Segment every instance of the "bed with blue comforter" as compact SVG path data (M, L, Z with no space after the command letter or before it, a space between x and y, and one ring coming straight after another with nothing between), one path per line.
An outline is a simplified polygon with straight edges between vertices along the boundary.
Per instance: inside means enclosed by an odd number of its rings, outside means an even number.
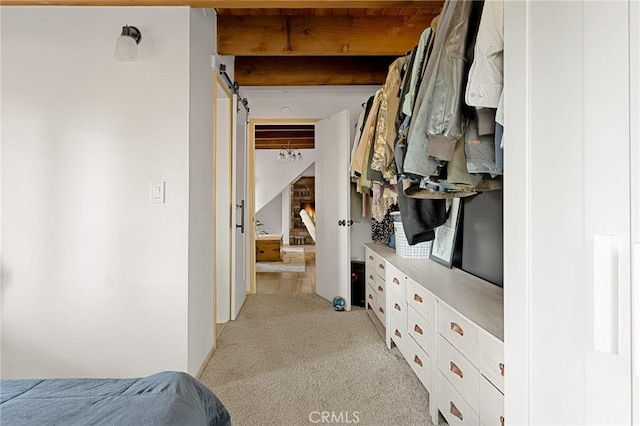
M230 415L222 403L208 388L186 373L174 372L162 372L144 378L124 379L6 379L0 380L0 424L13 426L30 425L181 425L187 426L194 425L226 426L231 424Z

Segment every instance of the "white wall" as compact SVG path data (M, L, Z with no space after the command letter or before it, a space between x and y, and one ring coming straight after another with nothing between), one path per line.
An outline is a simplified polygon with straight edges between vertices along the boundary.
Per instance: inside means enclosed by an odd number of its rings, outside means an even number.
M254 154L255 203L255 208L256 212L262 209L266 204L270 202L304 173L315 160L316 156L315 150L311 149L302 149L300 151L303 156L302 161L286 162L282 162L277 160L278 150L256 150Z
M188 281L188 372L195 374L213 346L214 327L213 322L213 220L213 106L212 102L213 90L213 72L211 64L211 56L214 52L215 42L215 14L198 9L190 9L190 60L189 99L190 103L189 122L189 258Z
M354 129L363 104L380 86L357 86L341 87L323 86L319 87L251 87L241 89L250 102L251 112L251 118L289 118L293 119L304 118L310 118L321 119L345 109L350 110L351 129ZM361 223L355 223L351 228L351 258L363 260L364 256L363 244L371 241L371 220L364 217ZM282 115L281 110L287 106L292 112L287 115Z
M201 118L189 119L190 8L12 7L2 9L2 302L2 376L7 377L96 376L138 376L165 369L193 370L206 344L195 343L196 336L205 333L208 326L188 323L187 297L207 293L200 285L210 273L195 256L188 262L190 159L194 168L192 180L208 172L209 164L189 157L190 134L195 137L191 148L203 150L207 131ZM119 63L114 60L115 42L123 25L136 25L143 34L138 63ZM166 181L166 204L149 204L149 182ZM189 326L194 357L187 362L187 330ZM208 225L194 214L193 232ZM200 37L200 24L194 16L193 40ZM194 69L194 88L206 83ZM192 249L208 246L207 240L193 241ZM191 54L207 50L195 42ZM206 303L196 308L206 314ZM193 285L186 287L189 275ZM202 186L193 193L206 191Z
M263 225L259 230L272 234L282 233L283 229L283 213L287 215L287 212L283 212L282 201L282 194L276 197L256 213L256 219L259 219Z

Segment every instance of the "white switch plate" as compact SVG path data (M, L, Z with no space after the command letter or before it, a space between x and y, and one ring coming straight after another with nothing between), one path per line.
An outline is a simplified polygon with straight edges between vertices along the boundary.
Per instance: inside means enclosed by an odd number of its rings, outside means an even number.
M161 182L150 182L150 203L155 204L165 204L165 182L163 181Z

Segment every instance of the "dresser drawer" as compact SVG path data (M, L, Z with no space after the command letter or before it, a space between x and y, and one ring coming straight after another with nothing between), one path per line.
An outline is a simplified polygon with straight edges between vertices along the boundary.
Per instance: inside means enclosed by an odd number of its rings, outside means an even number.
M380 295L377 295L377 299L375 312L383 326L386 328L387 325L386 320L386 311L384 299L384 296L380 297Z
M390 324L389 331L391 339L396 345L399 349L403 356L404 356L407 360L410 352L407 348L407 342L410 338L406 330L406 321L403 323L400 317L392 314L390 317Z
M478 368L478 331L476 326L471 322L444 303L439 303L438 312L439 310L439 333L466 357L473 364Z
M409 306L407 314L407 330L409 334L416 342L427 354L431 355L434 348L433 344L433 340L435 333L434 326L423 317L417 313L415 309L411 306Z
M435 324L436 316L436 304L437 306L436 298L422 286L410 278L407 278L406 283L406 295L407 303L411 306L430 323Z
M403 301L405 299L406 289L406 276L402 272L392 265L387 262L386 269L385 281L387 290L391 293L395 293L402 297Z
M388 295L389 301L389 310L392 315L400 316L403 320L406 328L407 320L407 305L404 296L405 295L401 296L395 292L391 291ZM388 284L386 288L389 288Z
M479 364L480 372L494 384L500 391L504 393L504 343L484 330L479 328L478 333L479 359Z
M367 282L366 289L366 304L370 306L374 311L377 310L377 305L378 301L377 294L373 286L368 283Z
M481 376L477 368L471 364L468 360L449 343L444 338L440 337L438 348L438 369L447 379L475 412L479 412L479 404L480 392L479 388Z
M504 411L504 397L502 393L485 378L481 376L480 389L481 394L480 401L480 423L486 426L505 426Z
M365 266L367 273L371 272L375 274L376 273L375 268L377 263L377 259L381 258L369 248L366 249L365 260Z
M425 388L429 391L430 395L433 394L432 389L432 360L415 342L411 337L406 337L406 343L407 353L405 357L407 361Z
M480 423L479 416L471 409L469 405L460 395L442 374L438 371L438 391L437 402L438 408L449 425L453 426L468 425L478 426Z
M386 289L386 284L383 278L377 275L375 275L374 286L379 296L384 301Z

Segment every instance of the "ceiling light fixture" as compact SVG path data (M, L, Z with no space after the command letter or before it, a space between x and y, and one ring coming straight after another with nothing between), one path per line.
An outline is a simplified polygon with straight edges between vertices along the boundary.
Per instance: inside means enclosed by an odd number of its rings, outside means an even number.
M116 60L122 62L136 62L138 59L138 49L137 45L140 44L142 36L140 31L136 27L125 25L122 29L121 34L116 43Z
M291 143L289 140L287 149L281 149L278 155L278 161L288 162L302 160L303 157L299 149L291 149Z

